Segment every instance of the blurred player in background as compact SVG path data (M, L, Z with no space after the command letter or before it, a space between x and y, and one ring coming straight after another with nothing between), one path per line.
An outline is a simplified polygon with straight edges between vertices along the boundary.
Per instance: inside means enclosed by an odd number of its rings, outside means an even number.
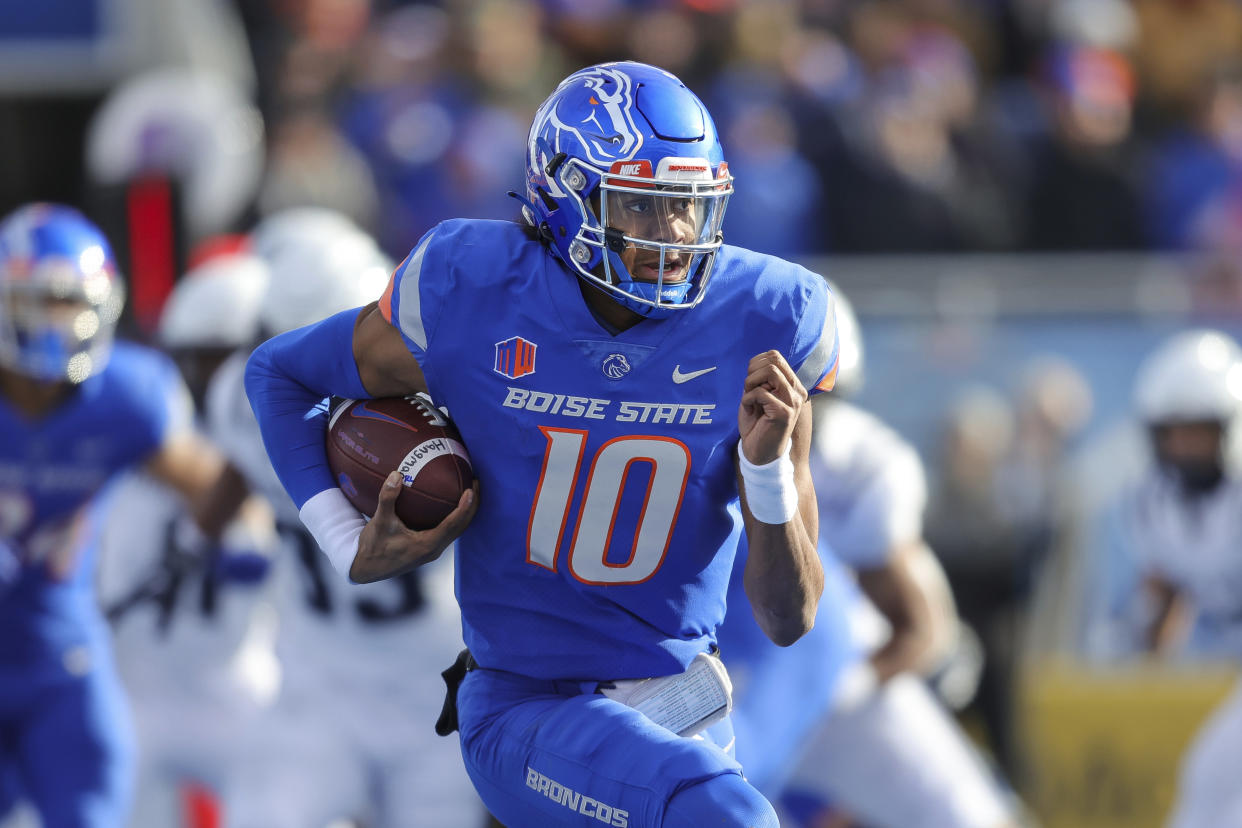
M1147 650L1166 657L1176 652L1215 657L1242 655L1242 478L1228 460L1230 441L1238 439L1238 420L1242 415L1242 349L1227 335L1213 330L1192 330L1168 339L1141 367L1136 381L1135 402L1139 417L1149 431L1154 464L1136 488L1125 495L1129 551L1142 576L1142 640ZM1183 761L1177 802L1170 824L1179 828L1204 828L1242 824L1242 791L1237 771L1242 760L1242 691L1241 687L1211 716Z
M105 622L93 590L103 501L95 496L122 471L141 467L186 498L207 536L218 535L228 515L211 513L204 498L221 475L224 460L193 430L190 399L174 365L159 352L112 341L124 291L106 238L75 209L36 203L19 209L0 222L0 481L0 541L9 554L0 590L0 778L12 778L48 827L116 828L124 823L131 793L134 751L129 715L115 671Z
M713 122L699 99L671 74L644 64L625 62L587 67L564 80L538 110L529 134L524 224L474 220L445 221L427 234L398 270L380 302L270 340L251 357L246 382L270 454L305 521L341 574L362 582L388 578L437 558L458 534L457 589L468 650L447 675L452 689L440 731L458 728L465 764L488 809L509 828L556 825L776 826L776 815L731 757L727 676L714 651L728 579L743 524L751 540L745 587L761 627L772 640L788 646L809 629L824 581L814 544L817 514L806 460L810 444L809 393L830 388L836 371L836 334L831 298L821 278L787 262L721 244L720 227L732 186ZM471 453L483 500L468 490L442 524L422 533L403 527L393 511L401 476L389 475L375 518L366 524L336 486L326 464L322 423L304 417L323 394L392 396L427 390L451 412Z
M916 451L884 423L840 398L859 389L863 378L862 338L850 302L834 287L841 347L837 389L814 402L815 429L810 462L820 513L820 550L827 582L813 631L783 652L759 636L744 603L741 579L734 573L729 605L743 610L729 613L721 633L722 652L738 676L735 716L739 758L753 783L780 801L796 824L819 825L831 814L877 828L991 828L1012 824L1011 810L974 749L923 679L946 664L958 640L958 623L947 581L920 534L926 497L923 468Z
M261 537L227 530L219 547L207 543L174 493L147 474L131 473L117 486L101 540L99 590L112 629L118 664L134 712L139 748L138 781L132 827L205 828L231 823L236 816L232 793L237 775L248 773L249 740L263 705L274 694L277 674L270 648L271 619L260 599L276 537L270 514L265 521L270 530ZM210 378L229 355L243 348L247 354L258 335L259 305L268 285L268 266L258 257L239 251L221 253L192 268L178 282L163 308L158 329L160 343L175 359L200 410ZM246 505L251 509L268 508L266 502L255 498Z
M336 820L357 819L370 828L401 828L418 825L475 828L479 806L454 745L436 736L433 728L444 686L437 673L461 650L459 616L451 595L451 567L438 567L371 585L350 585L335 576L273 472L242 384L247 353L239 353L222 366L206 393L209 427L249 486L270 498L277 512L282 545L272 574L272 594L277 616L276 654L282 672L279 696L258 724L252 765L247 767L234 824L239 828L320 828ZM260 325L265 335L274 335L373 300L381 294L393 268L368 235L341 214L321 208L291 208L266 217L252 232L254 250L267 261L272 277L259 308Z

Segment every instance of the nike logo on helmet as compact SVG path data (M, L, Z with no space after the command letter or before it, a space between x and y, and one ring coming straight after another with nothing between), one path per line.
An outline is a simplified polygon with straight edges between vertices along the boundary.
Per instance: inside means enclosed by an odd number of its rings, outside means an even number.
M683 373L680 369L680 365L677 365L674 369L672 376L673 382L677 384L683 383L716 370L717 366L713 366L700 370Z

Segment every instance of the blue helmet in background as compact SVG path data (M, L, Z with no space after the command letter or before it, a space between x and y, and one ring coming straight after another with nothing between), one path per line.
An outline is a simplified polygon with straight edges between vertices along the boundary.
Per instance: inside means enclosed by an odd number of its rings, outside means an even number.
M634 61L589 66L566 78L536 112L528 140L526 219L539 230L556 255L584 280L604 290L622 304L643 316L656 317L696 305L703 297L722 238L721 227L732 183L713 121L701 101L674 76L657 68Z
M110 246L101 231L76 210L65 206L37 203L21 207L0 221L0 365L35 379L79 383L101 370L107 361L125 296Z

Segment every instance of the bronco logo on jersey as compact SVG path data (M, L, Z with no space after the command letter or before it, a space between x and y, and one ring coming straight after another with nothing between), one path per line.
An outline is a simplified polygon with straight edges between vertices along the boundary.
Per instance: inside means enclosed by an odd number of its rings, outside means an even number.
M602 372L610 379L616 380L620 379L630 372L632 366L624 354L618 353L613 353L606 358L601 367Z
M519 337L514 337L495 344L495 358L494 371L510 378L515 379L534 373L535 369L536 344Z

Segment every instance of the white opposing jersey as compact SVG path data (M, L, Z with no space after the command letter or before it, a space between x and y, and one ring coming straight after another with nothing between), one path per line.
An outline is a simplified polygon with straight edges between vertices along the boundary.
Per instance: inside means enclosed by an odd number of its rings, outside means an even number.
M236 353L223 363L213 376L208 386L204 405L208 431L216 444L243 475L252 489L266 498L271 503L279 522L299 522L297 509L285 491L269 461L257 424L244 389L244 373L248 354L243 351Z
M814 442L809 460L819 506L820 532L836 552L851 568L866 569L883 565L896 545L920 539L926 498L925 474L917 452L898 434L873 415L844 401L825 399L814 404Z
M1126 503L1130 540L1140 570L1169 582L1187 597L1197 614L1189 648L1198 655L1242 657L1242 478L1228 478L1211 493L1188 498L1173 478L1153 469L1136 489L1131 492Z
M282 666L283 686L305 688L319 683L325 669L335 676L352 676L358 684L390 678L398 682L410 669L433 669L436 673L448 666L437 653L435 663L418 666L434 650L410 629L427 610L457 615L450 582L445 577L425 577L435 566L372 584L351 584L336 573L298 517L297 510L272 469L244 388L245 354L227 361L216 373L207 392L206 410L212 435L232 462L241 470L251 487L270 499L276 512L282 547L273 567L273 598L280 619L276 647Z
M237 673L236 657L251 631L262 583L231 581L186 540L184 529L191 520L179 496L165 485L144 474L133 472L117 483L101 536L100 559L97 586L100 602L111 623L118 663L128 688L134 693L149 687L156 692L179 683L199 695L213 686L227 695L248 681Z

